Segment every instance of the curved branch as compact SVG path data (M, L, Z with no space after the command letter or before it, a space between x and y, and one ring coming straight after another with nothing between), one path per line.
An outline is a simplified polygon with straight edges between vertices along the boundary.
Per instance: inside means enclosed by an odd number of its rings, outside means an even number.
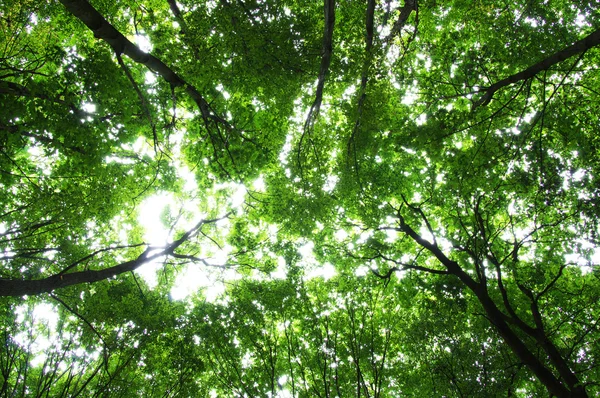
M384 42L388 42L392 40L395 36L399 34L402 29L405 25L408 18L413 10L417 11L417 0L405 0L404 5L400 10L400 14L398 18L394 24L391 30L389 35L384 39Z
M381 254L379 255L382 259L391 262L401 267L392 267L384 278L389 278L392 272L399 271L409 270L410 269L440 275L447 275L451 273L447 270L439 270L431 268L420 266L415 263L415 261L411 264L403 263L390 258ZM374 274L380 277L383 277L375 271L371 269Z
M355 171L360 184L359 169L356 148L356 137L359 133L363 110L366 97L366 89L368 81L370 68L372 60L372 50L374 27L374 13L376 4L376 0L369 0L368 2L366 14L366 28L365 59L363 66L357 111L357 117L348 145L348 154L353 153Z
M97 270L89 270L63 274L59 273L42 279L34 280L0 279L0 297L8 297L6 296L18 297L26 295L36 295L42 293L49 293L56 289L62 288L83 283L91 283L112 278L123 273L132 271L147 263L165 256L173 255L174 251L185 242L197 235L205 224L214 223L228 217L232 212L228 212L225 216L216 219L202 220L195 226L184 234L178 239L161 249L149 246L139 255L135 259L124 262L108 268Z
M227 122L212 111L209 104L196 88L190 84L172 69L159 59L154 56L143 51L128 39L108 22L94 7L85 0L59 0L66 7L68 11L81 21L93 32L95 37L103 40L111 46L116 54L124 54L131 58L134 62L139 63L156 72L173 87L184 87L187 93L197 105L200 109L202 117L206 121L212 121L229 126Z
M306 135L310 135L311 130L318 115L322 101L325 80L328 74L331 61L333 45L333 33L335 22L335 0L324 0L324 31L321 62L319 73L315 98L311 107L304 125L304 129L299 142L298 155L298 160L300 167L300 156L303 141Z
M17 83L3 80L0 80L0 94L4 94L22 97L37 98L66 106L77 116L82 118L95 116L95 115L78 108L75 104L67 102L59 97L52 97L43 93L37 88L32 91L27 87Z
M19 135L23 137L27 137L33 139L37 142L47 145L51 145L57 148L62 148L78 153L82 155L88 155L84 148L74 145L69 145L54 138L49 137L44 135L25 130L28 126L24 124L18 125L4 125L0 123L0 131L5 131L11 134Z
M600 28L579 41L564 49L555 53L539 62L520 72L512 75L495 83L491 86L485 89L483 96L472 105L472 111L478 107L487 105L492 99L495 92L504 87L520 81L530 79L540 72L544 71L561 62L579 53L584 53L588 50L600 44Z
M333 33L335 21L335 0L324 0L324 16L325 20L321 62L315 98L308 115L305 125L305 131L307 126L311 126L318 115L322 101L325 79L328 73L331 61L333 45Z
M153 135L154 149L156 153L158 144L158 139L156 129L156 124L153 119L148 102L145 96L129 70L125 64L120 54L116 52L116 57L119 65L132 85L138 97L151 127Z
M557 367L562 378L568 386L564 385L562 380L556 377L550 369L532 352L519 335L514 332L507 322L506 316L498 307L485 288L462 269L458 263L448 258L438 246L424 239L405 222L398 209L399 230L407 235L416 243L430 252L445 266L449 273L456 276L473 292L484 309L489 320L499 334L515 354L536 376L548 389L551 393L558 397L568 397L572 396L587 397L584 387L580 387L578 379L557 351L553 351L554 346L543 332L538 334L536 340L543 345L543 349L550 355L553 364Z
M70 313L74 315L86 324L90 329L100 340L103 344L105 349L108 347L107 343L103 337L93 325L84 317L72 308L67 304L60 298L54 294L50 292L50 297L65 307Z

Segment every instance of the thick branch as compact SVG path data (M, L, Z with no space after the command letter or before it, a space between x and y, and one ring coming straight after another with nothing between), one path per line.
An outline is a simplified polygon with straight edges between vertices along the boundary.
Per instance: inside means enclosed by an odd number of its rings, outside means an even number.
M144 244L136 244L132 245L124 245L120 246L108 247L101 249L95 251L75 261L66 267L56 275L63 275L72 269L83 263L88 261L92 259L99 254L114 250L132 248L137 247L144 246Z
M555 397L588 397L583 387L577 385L577 378L568 367L559 370L563 378L568 375L565 380L569 388L564 385L531 351L521 339L511 328L507 323L505 314L500 311L486 290L459 266L457 262L449 259L438 246L422 238L416 231L406 224L403 218L398 214L400 225L399 230L407 234L411 239L434 255L446 268L450 273L456 275L476 296L486 313L487 317L503 339L515 354L536 376ZM552 362L557 365L557 358L551 358ZM555 353L562 360L562 364L566 364L559 354ZM551 343L545 336L545 342Z
M25 295L34 295L52 292L53 290L83 283L91 283L111 278L122 273L135 270L144 264L165 255L162 251L158 253L148 256L150 249L146 249L143 253L133 260L128 261L106 269L81 271L62 275L58 274L43 279L35 280L12 280L0 279L0 296L4 297L9 296L17 297Z
M389 35L383 41L388 42L393 39L393 37L399 34L405 25L407 20L413 10L417 11L417 0L405 0L404 5L400 10L400 14L394 25L391 30Z
M356 151L356 138L359 132L366 95L366 90L372 58L372 50L374 27L374 16L376 1L374 0L369 0L367 5L366 18L366 31L365 54L365 59L363 66L357 111L357 117L348 145L348 154L353 153L354 159L354 164L357 176L359 175L358 162Z
M501 268L501 264L492 256L488 256L488 260L493 264L496 270L498 288L501 294L503 301L504 306L513 320L520 328L526 332L531 335L535 335L535 329L532 328L523 321L520 318L516 313L510 302L506 289L503 282L503 278Z
M537 299L532 291L522 284L518 283L519 289L527 296L530 301L530 307L537 329L536 339L540 345L547 354L551 361L558 371L561 376L572 389L575 390L582 387L578 387L579 381L573 373L555 345L548 337L544 330L544 327L541 312L540 312Z
M228 213L223 217L218 219L204 220L200 221L196 226L185 233L178 239L174 241L161 250L149 247L141 254L132 260L124 262L114 266L98 270L91 270L69 273L60 273L43 279L33 280L0 279L0 297L12 296L17 297L25 295L33 295L52 292L53 290L83 283L91 283L108 279L126 272L134 271L136 269L145 264L162 257L172 255L176 249L191 238L198 234L203 225L210 223L214 223L224 218L228 217L230 213Z
M333 41L333 34L335 19L335 0L325 0L324 5L324 15L325 21L323 42L322 49L322 55L317 87L314 101L306 123L312 123L318 114L322 100L325 79L328 73L332 55Z
M415 242L435 256L441 264L445 266L449 273L459 276L462 282L466 284L473 292L484 290L481 285L465 272L461 268L458 263L448 258L437 245L422 238L417 232L404 222L404 218L400 217L400 227L398 231L403 232L409 236Z
M566 48L557 52L550 56L522 71L512 75L495 83L486 89L484 95L477 101L473 105L473 110L480 106L485 106L491 101L495 92L504 87L522 80L530 79L540 72L549 69L554 65L563 61L573 56L586 51L600 44L600 28L589 35Z
M175 0L167 0L168 3L173 14L179 23L181 24L181 21L183 21L183 17L180 9Z
M169 4L171 10L176 22L180 25L180 32L183 36L187 44L192 51L196 59L200 61L201 57L200 50L193 40L187 40L189 31L188 26L181 11L181 10L177 4L176 0L166 0Z
M524 332L533 337L536 338L538 334L538 330L530 326L517 315L509 300L508 293L504 285L500 262L492 255L487 255L486 257L494 266L496 270L497 280L497 284L502 297L504 306L508 312L510 316L510 322L512 323Z
M198 106L205 121L214 120L224 124L224 120L215 115L210 109L208 102L206 101L196 88L187 82L172 69L159 59L150 54L146 53L141 50L116 29L91 5L85 0L60 0L67 10L84 23L94 34L94 36L105 41L112 47L116 54L125 54L137 63L139 63L156 72L168 82L171 86L176 87L183 86L188 94Z
M305 122L304 129L300 142L300 151L304 136L310 131L319 112L322 101L325 80L328 73L331 61L333 45L333 33L335 21L335 0L324 0L324 31L321 62L318 78L317 87L314 100Z

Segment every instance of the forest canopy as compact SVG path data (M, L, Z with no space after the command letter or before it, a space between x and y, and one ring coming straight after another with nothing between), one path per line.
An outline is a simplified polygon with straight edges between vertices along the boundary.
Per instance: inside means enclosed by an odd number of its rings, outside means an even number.
M0 1L0 396L21 397L542 397L587 397L600 395L600 243L598 239L600 208L600 13L598 1L324 0L110 0Z

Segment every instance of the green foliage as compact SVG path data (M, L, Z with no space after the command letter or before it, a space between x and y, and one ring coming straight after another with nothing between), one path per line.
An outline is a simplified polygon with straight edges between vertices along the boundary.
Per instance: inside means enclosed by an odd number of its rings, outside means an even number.
M62 0L58 3L3 1L0 22L0 396L296 397L481 396L593 396L598 394L600 292L598 262L600 77L597 73L600 15L597 2L405 1L376 2L371 17L364 2L338 1L333 26L325 26L324 11L332 1L96 1ZM322 40L326 27L334 29L330 55ZM374 31L370 38L367 27L372 16Z

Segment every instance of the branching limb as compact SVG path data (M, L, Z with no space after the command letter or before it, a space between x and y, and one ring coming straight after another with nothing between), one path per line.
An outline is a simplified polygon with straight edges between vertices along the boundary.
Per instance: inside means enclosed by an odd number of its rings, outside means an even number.
M383 255L381 255L381 258L387 261L391 262L400 266L391 268L399 271L410 269L440 275L447 275L449 274L448 270L442 270L434 269L417 265L415 261L409 264L400 262L398 261Z
M43 191L37 183L33 181L34 178L38 178L37 176L31 177L27 174L15 160L0 147L0 153L6 157L19 171L21 173L20 177L22 177L26 179L29 183L39 191Z
M69 271L76 267L80 264L90 260L95 257L100 253L104 253L115 250L131 248L139 247L147 245L144 243L139 244L114 246L101 249L95 251L70 264L56 275L64 275Z
M67 144L55 138L44 135L32 132L27 130L28 126L26 124L14 125L6 125L0 124L0 130L5 131L11 134L14 134L33 139L37 142L53 146L56 148L64 148L82 155L89 155L82 147Z
M537 329L537 334L535 337L537 341L548 356L560 375L565 381L572 391L585 391L585 389L581 390L582 388L577 377L570 368L566 361L559 351L555 344L550 340L545 332L541 313L539 309L538 302L532 291L518 282L519 289L530 299L530 307Z
M485 266L483 265L482 256L479 252L473 250L467 246L462 246L454 243L453 247L457 250L461 252L467 253L471 258L475 266L475 270L479 281L481 285L485 288L487 288L487 279ZM472 239L469 240L472 242Z
M371 260L381 259L394 264L395 266L391 268L387 273L383 275L371 268L370 269L375 275L383 279L389 279L392 273L399 271L412 270L422 271L424 272L441 275L446 275L450 273L446 270L441 270L420 266L416 262L422 251L421 249L411 262L412 263L407 263L396 260L385 255L378 251L377 250L375 256L357 256L350 252L345 252L348 256L355 259L373 261Z
M407 235L416 243L431 253L445 266L449 273L457 276L475 295L485 311L486 316L516 356L527 365L541 382L545 384L552 393L557 396L572 396L571 391L583 392L581 396L585 397L585 390L578 386L578 379L557 351L552 351L557 348L551 343L545 334L541 333L536 336L536 340L543 344L543 348L550 357L554 365L559 371L562 379L566 381L568 388L552 372L529 348L524 342L520 336L515 333L509 325L505 315L497 306L484 287L463 270L458 263L448 258L438 246L424 239L407 224L398 209L399 230Z
M0 80L0 94L5 94L20 97L25 97L36 98L59 104L63 105L70 109L75 115L82 118L95 116L79 108L74 103L70 103L59 97L53 97L42 92L37 88L33 91L27 87L17 83L3 80Z
M335 20L335 0L324 0L324 31L321 62L319 73L317 87L313 104L309 112L305 125L305 130L311 127L319 112L322 101L325 80L328 74L331 61L333 46L333 35Z
M566 263L565 263L561 265L557 274L553 279L541 292L536 295L535 300L537 301L549 291L556 283L561 277L565 268L570 264Z
M173 14L180 26L183 34L187 31L187 28L180 9L175 0L167 0L168 3Z
M391 41L395 36L399 35L401 31L405 25L412 11L417 11L418 7L417 0L405 0L404 5L400 10L400 14L398 18L394 24L391 30L389 35L384 39L385 43Z
M315 120L318 116L322 102L325 80L328 74L331 61L333 46L333 34L335 22L335 0L324 0L324 31L321 62L318 78L317 87L314 100L304 124L303 132L299 142L298 153L298 162L301 167L300 160L303 142L307 135L309 140Z
M200 51L197 45L191 40L187 40L189 31L187 23L180 8L175 0L166 0L169 4L172 13L174 17L180 28L180 32L184 39L186 39L186 43L192 51L197 61L202 59Z
M434 231L428 219L423 211L420 206L416 206L408 202L406 198L403 194L401 194L404 204L419 215L424 222L428 230L431 235L433 240L433 244L437 246L437 243Z
M530 326L517 315L516 312L510 302L506 288L504 285L500 262L496 258L495 256L489 254L485 257L494 265L496 272L497 282L498 288L501 294L504 306L510 317L507 320L529 335L529 336L536 337L538 333L537 329ZM538 326L536 321L536 326Z
M171 254L176 249L184 243L201 232L202 227L207 224L213 224L217 222L225 219L229 217L234 212L230 211L223 216L215 219L202 220L191 229L182 235L179 239L175 241L166 248L165 251L167 254Z
M83 283L92 283L111 278L120 274L133 271L143 265L166 256L172 255L176 249L198 234L204 225L215 223L230 216L231 212L228 212L225 216L214 219L202 220L194 227L186 232L178 239L169 244L165 247L155 247L149 246L139 255L135 259L124 262L111 267L98 270L90 270L68 273L60 273L42 279L34 280L0 279L0 297L4 297L8 296L17 297L25 295L34 295L42 293L49 293L56 289Z
M156 57L143 51L128 39L108 22L94 7L85 0L60 0L67 10L81 21L94 33L95 37L103 40L110 45L116 54L124 54L131 58L134 62L141 64L158 74L174 88L182 87L189 96L197 105L201 113L203 119L210 131L210 126L215 125L220 125L229 130L232 128L226 120L215 113L208 102L200 93L197 88L192 85L162 61Z
M107 347L107 344L103 337L91 323L84 317L79 313L72 308L56 295L54 293L50 293L50 297L59 303L65 308L72 314L85 323L90 329L100 340L105 348Z
M209 263L206 259L192 255L182 254L177 253L173 253L170 255L174 258L185 260L188 260L193 263L200 263L208 267L223 269L227 269L231 267L235 266L235 264L213 264Z
M473 104L472 111L478 107L487 105L492 99L495 92L502 88L522 80L527 80L561 62L577 54L582 53L600 44L600 28L579 41L564 49L555 53L539 62L520 72L512 75L495 83L486 89L482 97Z
M356 138L359 132L366 95L366 91L369 75L369 71L372 61L372 51L374 27L374 17L376 2L375 0L369 0L367 5L366 18L366 31L365 54L365 60L363 66L357 111L357 118L350 138L348 144L348 154L353 154L354 166L356 174L360 183L359 169L357 156L356 143Z

